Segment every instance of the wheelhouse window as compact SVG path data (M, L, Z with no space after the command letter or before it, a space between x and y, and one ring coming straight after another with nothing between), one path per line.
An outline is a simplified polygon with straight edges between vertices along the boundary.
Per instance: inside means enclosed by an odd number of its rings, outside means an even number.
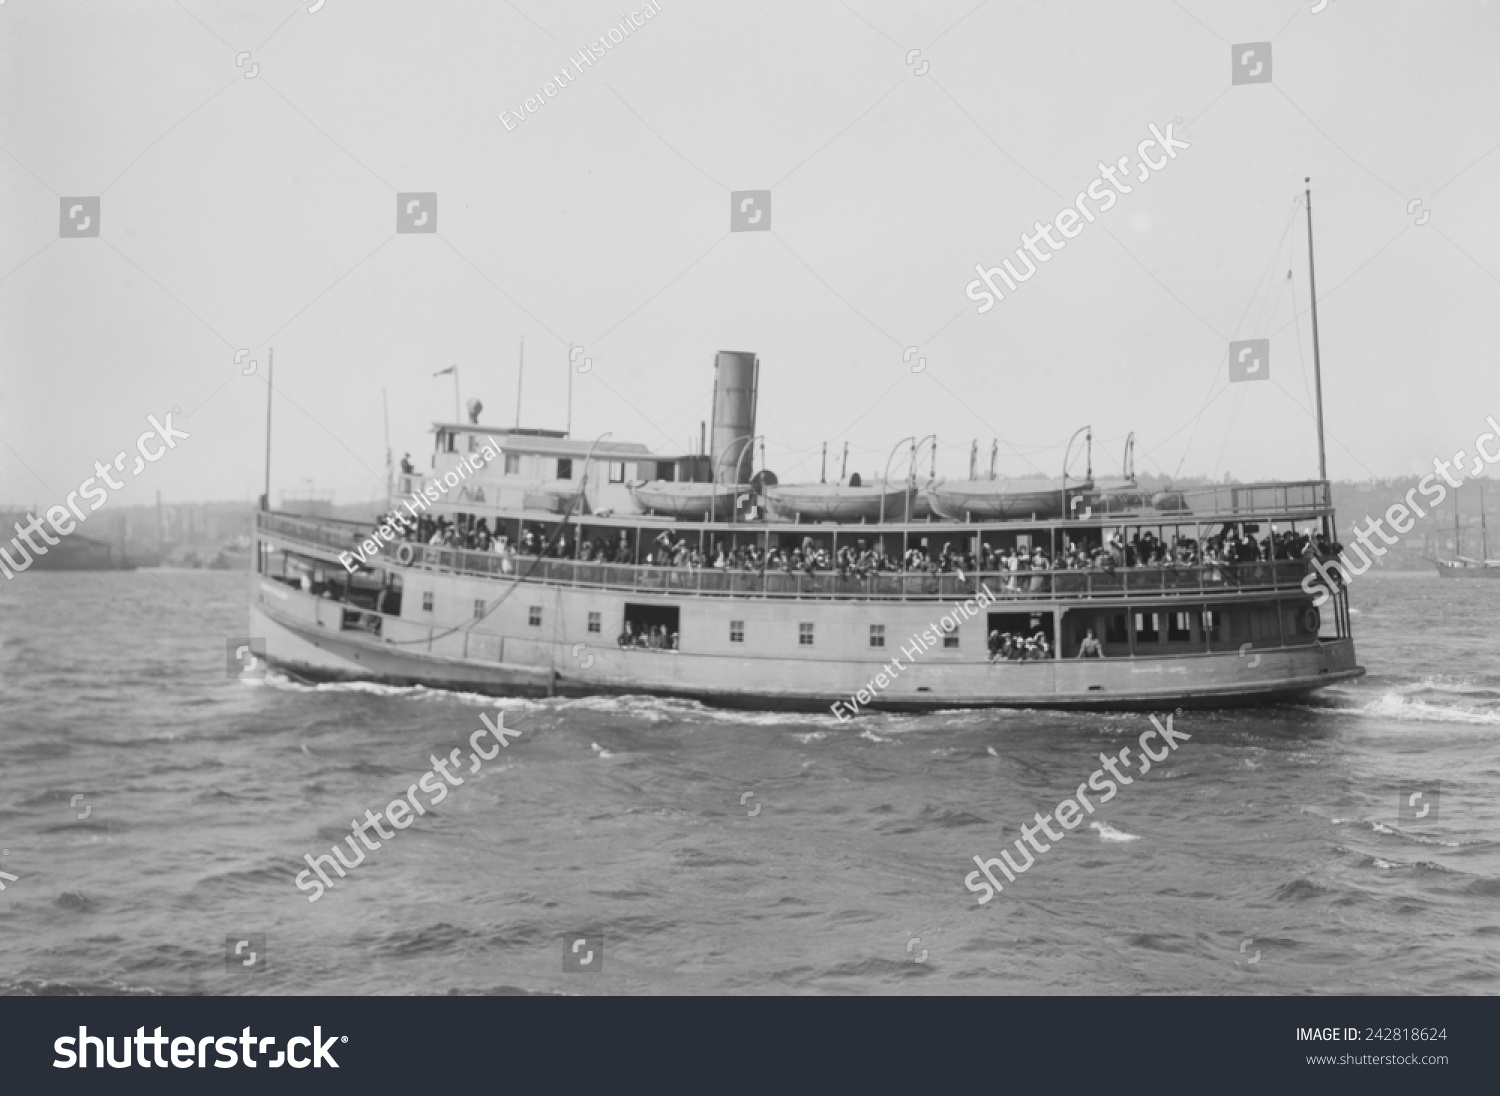
M557 480L572 480L573 463L572 458L559 458L557 462Z
M814 646L814 624L809 622L799 623L799 646Z
M869 646L873 648L881 648L885 647L885 626L882 624L870 624Z
M520 454L506 453L504 463L504 475L520 475Z
M608 481L611 483L624 483L626 476L624 462L609 462L608 469Z

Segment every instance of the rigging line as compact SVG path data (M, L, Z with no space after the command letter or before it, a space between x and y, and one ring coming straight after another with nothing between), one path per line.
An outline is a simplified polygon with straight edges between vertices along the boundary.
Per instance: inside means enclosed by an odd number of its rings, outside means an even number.
M1239 397L1236 402L1224 432L1221 447L1210 477L1212 482L1217 482L1219 471L1228 445L1233 435L1234 426L1246 400L1247 394L1243 388Z
M1193 428L1173 476L1179 473L1190 451L1203 415L1217 396L1210 395L1222 374L1222 367L1227 361L1228 350L1227 345L1223 356L1220 360L1220 366L1211 377L1205 399L1198 412L1192 419ZM1278 257L1295 221L1298 199L1294 196L1282 235L1273 249L1267 264L1257 281L1257 285L1266 279L1273 265ZM1242 313L1233 330L1237 332L1241 330L1258 294L1258 290L1253 291ZM1147 451L1147 455L1166 442L1162 442L1152 449ZM1180 427L1169 438L1182 431Z
M971 403L962 399L942 382L934 372L929 371L927 375L941 387L982 424L996 438L1000 440L1027 464L1031 466L1040 475L1048 475L1033 462L1030 457L1022 453L998 430L989 423L975 411Z
M1268 322L1267 317L1274 318L1282 298L1285 294L1290 279L1282 279L1279 290L1273 302L1268 292L1260 315L1257 319L1254 330L1264 330L1263 324Z
M1269 288L1269 276L1282 252L1283 245L1287 243L1288 237L1295 222L1297 208L1301 203L1294 197L1287 221L1282 234L1269 257L1266 266L1257 280L1255 294L1251 297L1234 330L1240 331L1245 319L1254 303L1255 297L1260 295L1262 283L1266 286L1265 293Z
M1205 402L1198 415L1193 421L1193 431L1175 470L1169 478L1174 479L1180 472L1188 454L1191 450L1192 440L1196 434L1199 423L1211 404L1215 402L1223 395L1231 390L1231 386L1226 383L1211 399Z
M1329 430L1325 430L1326 435L1333 439L1345 453L1351 457L1374 481L1380 479L1369 467L1365 465L1351 449ZM1310 418L1315 419L1314 412L1298 404L1275 380L1271 380L1272 384L1279 388L1288 397L1290 402Z

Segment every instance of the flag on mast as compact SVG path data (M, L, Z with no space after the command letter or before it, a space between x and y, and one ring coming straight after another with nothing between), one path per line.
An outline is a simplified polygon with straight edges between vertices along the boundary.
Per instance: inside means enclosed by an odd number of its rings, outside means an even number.
M436 377L455 373L457 368L456 364L443 370L441 370L436 372L431 376Z

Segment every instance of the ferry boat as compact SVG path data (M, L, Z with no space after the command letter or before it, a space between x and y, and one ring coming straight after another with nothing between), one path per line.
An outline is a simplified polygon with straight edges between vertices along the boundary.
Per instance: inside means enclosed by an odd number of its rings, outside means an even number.
M920 520L899 504L871 517L867 489L849 496L861 505L837 506L834 490L789 492L764 470L747 477L759 364L753 353L717 354L711 449L705 453L655 453L640 444L462 422L434 423L430 470L400 474L392 509L505 538L503 553L421 543L374 525L259 509L250 595L250 634L264 638L269 662L300 681L377 681L519 696L660 695L755 709L829 710L836 701L863 709L911 711L979 707L1114 709L1238 705L1292 699L1359 675L1345 589L1325 590L1308 560L1077 569L838 572L721 569L711 563L743 546L785 551L881 550L893 560L968 552L1030 553L1102 548L1148 531L1163 542L1234 532L1249 538L1335 526L1327 480L1222 485L1173 491L1160 508L1144 495L1117 494L1107 512L1065 504L1063 487L1054 506L976 513L972 505ZM992 633L1033 636L1045 635L1050 658L992 659ZM703 565L662 566L662 541L695 549ZM615 559L583 558L582 544L611 546ZM733 507L709 506L725 483L734 486ZM1090 629L1103 657L1076 657ZM663 637L654 647L623 643L642 633ZM516 554L508 548L524 542L546 554ZM673 511L668 496L698 501ZM698 484L662 494L666 483ZM984 497L982 480L965 497Z

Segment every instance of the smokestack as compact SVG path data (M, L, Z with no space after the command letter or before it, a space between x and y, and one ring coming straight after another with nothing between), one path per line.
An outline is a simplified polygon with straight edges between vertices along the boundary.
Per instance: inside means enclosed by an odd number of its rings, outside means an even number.
M758 393L759 358L753 353L722 351L716 354L713 407L711 464L714 482L738 483L741 476L754 469L748 469L741 459L755 432L755 421Z

